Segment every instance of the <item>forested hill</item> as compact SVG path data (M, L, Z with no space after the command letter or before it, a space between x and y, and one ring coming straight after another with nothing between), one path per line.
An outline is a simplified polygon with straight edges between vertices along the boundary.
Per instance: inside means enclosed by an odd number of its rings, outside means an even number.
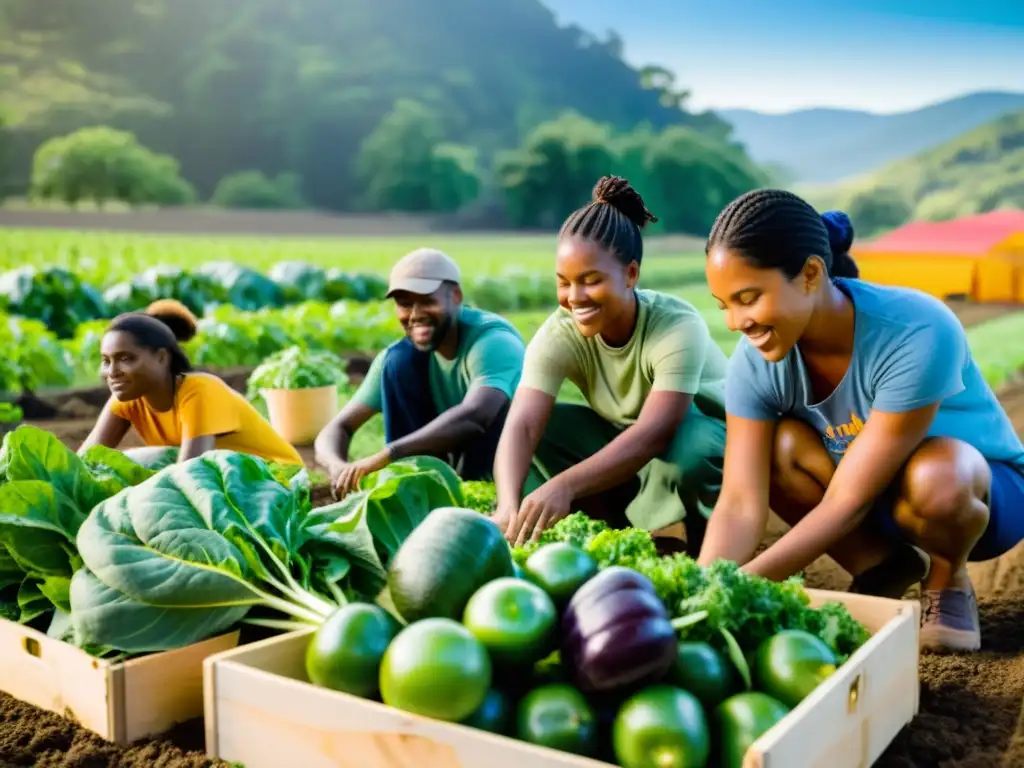
M299 174L309 203L328 208L347 208L355 197L351 176L360 145L401 97L415 99L432 111L444 140L473 147L486 158L498 149L517 146L529 129L568 110L624 131L644 122L655 128L678 124L721 135L728 128L712 114L692 115L680 110L671 86L643 87L640 73L622 62L617 38L597 39L577 27L559 27L552 13L537 0L374 0L4 0L0 33L0 67L8 128L14 132L14 164L25 172L39 140L86 125L103 124L134 131L142 143L179 159L183 173L205 196L225 174L248 169Z

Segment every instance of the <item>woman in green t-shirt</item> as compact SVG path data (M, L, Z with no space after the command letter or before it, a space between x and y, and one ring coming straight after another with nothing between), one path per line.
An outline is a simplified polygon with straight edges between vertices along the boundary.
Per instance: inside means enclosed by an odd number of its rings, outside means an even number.
M527 542L576 509L620 527L629 525L650 530L655 536L671 525L685 520L689 552L698 552L705 524L720 490L725 439L724 386L727 358L711 338L703 317L692 305L676 297L654 291L637 289L643 252L642 226L656 219L626 180L615 176L599 179L591 203L570 215L560 230L556 260L559 307L545 322L527 347L522 378L513 400L497 451L494 470L498 504L494 519L513 543ZM556 402L557 393L566 379L579 387L588 405Z

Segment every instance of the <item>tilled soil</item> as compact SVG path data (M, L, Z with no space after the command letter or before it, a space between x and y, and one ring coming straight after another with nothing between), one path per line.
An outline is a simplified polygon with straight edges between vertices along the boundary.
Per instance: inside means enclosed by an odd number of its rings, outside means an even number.
M876 765L886 768L1018 768L1024 765L1024 544L996 560L970 566L982 619L983 649L973 654L922 654L920 664L921 695L919 716L901 732ZM42 768L193 768L228 765L207 759L203 753L203 733L200 721L185 724L161 738L122 748L104 741L65 719L0 694L0 766L38 766ZM807 586L845 591L850 579L830 558L820 558L807 572ZM91 421L45 422L45 426L76 448L91 427ZM1020 433L1024 434L1024 382L1003 393L1002 398ZM784 526L780 522L770 527L768 541L784 533ZM319 504L330 499L324 488L313 494ZM308 449L303 455L311 461Z

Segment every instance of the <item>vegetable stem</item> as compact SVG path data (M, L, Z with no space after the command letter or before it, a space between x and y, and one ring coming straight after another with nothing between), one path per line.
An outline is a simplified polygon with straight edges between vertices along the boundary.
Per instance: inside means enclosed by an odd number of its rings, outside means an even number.
M321 624L328 614L320 614L307 607L287 601L257 589L253 588L253 591L260 597L264 604L271 608L305 621L316 624Z
M257 619L244 619L243 622L247 624L286 631L291 631L302 630L310 628L310 623L304 622L255 618Z
M673 619L671 622L673 629L677 631L696 624L707 618L709 614L707 610L703 610Z

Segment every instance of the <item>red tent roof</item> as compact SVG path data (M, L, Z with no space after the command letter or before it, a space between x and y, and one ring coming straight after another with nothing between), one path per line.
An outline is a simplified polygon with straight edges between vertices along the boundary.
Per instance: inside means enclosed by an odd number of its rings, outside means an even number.
M981 254L986 253L1013 234L1024 231L1024 210L1001 210L944 222L913 222L863 245L855 245L853 251L894 251L898 252L921 251L936 253Z

